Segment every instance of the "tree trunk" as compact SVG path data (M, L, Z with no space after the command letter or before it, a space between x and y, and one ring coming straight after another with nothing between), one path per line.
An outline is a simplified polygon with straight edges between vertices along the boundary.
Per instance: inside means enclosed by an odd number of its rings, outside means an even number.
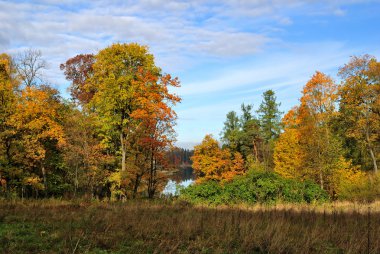
M324 189L324 183L322 171L320 171L319 175L320 181L320 185L321 189Z
M258 157L258 150L256 144L256 143L253 139L253 143L255 158L256 162L259 162Z
M120 134L121 147L122 151L122 170L120 171L124 172L126 169L126 163L125 165L126 159L126 153L125 138L122 132Z
M138 188L140 184L142 175L138 174L137 173L136 178L134 183L133 194L133 199L135 199L137 195Z
M150 169L148 183L148 198L153 198L154 193L153 188L153 180L154 166L154 162L153 151L152 149L151 154Z
M75 178L74 182L75 180L74 187L74 196L76 197L77 195L78 183L79 185L78 180L78 162L76 163L75 174Z
M10 151L11 147L11 143L9 139L7 139L5 143L6 147L6 153L8 165L11 165L12 163L11 153Z
M376 173L378 172L378 168L377 164L376 157L372 148L370 147L369 149L372 160L373 161L374 171Z
M366 129L366 137L367 145L371 156L372 162L373 160L374 173L377 173L378 172L378 168L375 154L371 145L369 135L369 131L370 130Z
M46 195L47 189L47 184L46 171L44 165L42 164L41 170L43 178L43 181L45 193Z

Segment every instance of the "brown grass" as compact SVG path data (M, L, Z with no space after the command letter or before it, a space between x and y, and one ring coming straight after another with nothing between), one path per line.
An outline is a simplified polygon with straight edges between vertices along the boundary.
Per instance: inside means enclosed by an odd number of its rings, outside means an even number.
M91 203L52 201L38 201L14 202L0 201L0 248L3 253L380 253L380 202L370 206L348 203L330 204L317 206L305 205L281 205L273 206L235 207L231 208L225 207L212 208L199 206L195 207L182 203L140 201L124 203Z

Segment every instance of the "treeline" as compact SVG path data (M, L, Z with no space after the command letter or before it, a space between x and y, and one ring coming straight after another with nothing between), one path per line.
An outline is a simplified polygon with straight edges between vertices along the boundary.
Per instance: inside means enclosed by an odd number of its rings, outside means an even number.
M132 198L142 196L152 198L164 186L167 173L174 168L168 155L175 138L174 126L177 117L172 107L181 101L178 96L169 92L169 87L179 87L179 80L163 73L155 64L153 55L149 53L147 47L133 43L129 44L114 44L94 54L77 55L59 66L70 83L69 89L72 99L64 100L57 91L45 82L42 74L47 71L40 51L29 50L15 57L4 54L0 56L0 194L9 197L37 197L64 196L111 197L119 199Z
M207 135L201 144L194 148L193 165L200 186L194 186L187 190L186 195L195 199L199 198L198 191L201 186L210 189L210 181L217 181L223 193L232 182L245 182L252 185L256 180L241 180L251 176L247 172L262 172L264 180L258 182L262 185L276 186L279 177L285 181L289 179L302 183L312 181L332 199L349 199L372 200L380 197L380 179L377 174L380 144L380 63L373 57L366 55L353 58L339 70L338 76L342 79L339 84L326 74L317 71L306 84L303 89L300 104L294 107L282 117L276 97L272 89L263 93L263 100L257 110L253 113L253 105L242 105L240 117L234 110L228 113L221 136L222 146L212 136ZM251 189L244 192L245 197L254 196L257 190ZM290 199L279 192L276 197L285 200Z
M192 157L194 152L193 150L176 147L172 149L168 152L169 162L177 167L187 167L191 166L192 163L191 158Z

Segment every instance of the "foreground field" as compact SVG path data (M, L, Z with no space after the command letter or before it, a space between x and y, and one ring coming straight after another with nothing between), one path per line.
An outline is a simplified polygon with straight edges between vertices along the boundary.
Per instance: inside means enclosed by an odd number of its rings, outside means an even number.
M380 253L380 215L378 203L371 207L348 204L317 206L259 206L247 208L231 208L223 207L217 208L195 207L182 203L162 203L141 201L130 203L89 203L54 201L34 201L20 202L0 201L0 253Z

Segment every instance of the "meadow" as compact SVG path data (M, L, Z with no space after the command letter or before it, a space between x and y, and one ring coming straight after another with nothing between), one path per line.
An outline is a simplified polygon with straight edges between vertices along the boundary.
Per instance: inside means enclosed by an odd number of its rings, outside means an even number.
M196 206L178 200L128 201L126 203L47 200L11 201L2 200L0 204L0 253L380 253L380 203L365 204L347 203L329 203L317 205L298 204L239 206Z

